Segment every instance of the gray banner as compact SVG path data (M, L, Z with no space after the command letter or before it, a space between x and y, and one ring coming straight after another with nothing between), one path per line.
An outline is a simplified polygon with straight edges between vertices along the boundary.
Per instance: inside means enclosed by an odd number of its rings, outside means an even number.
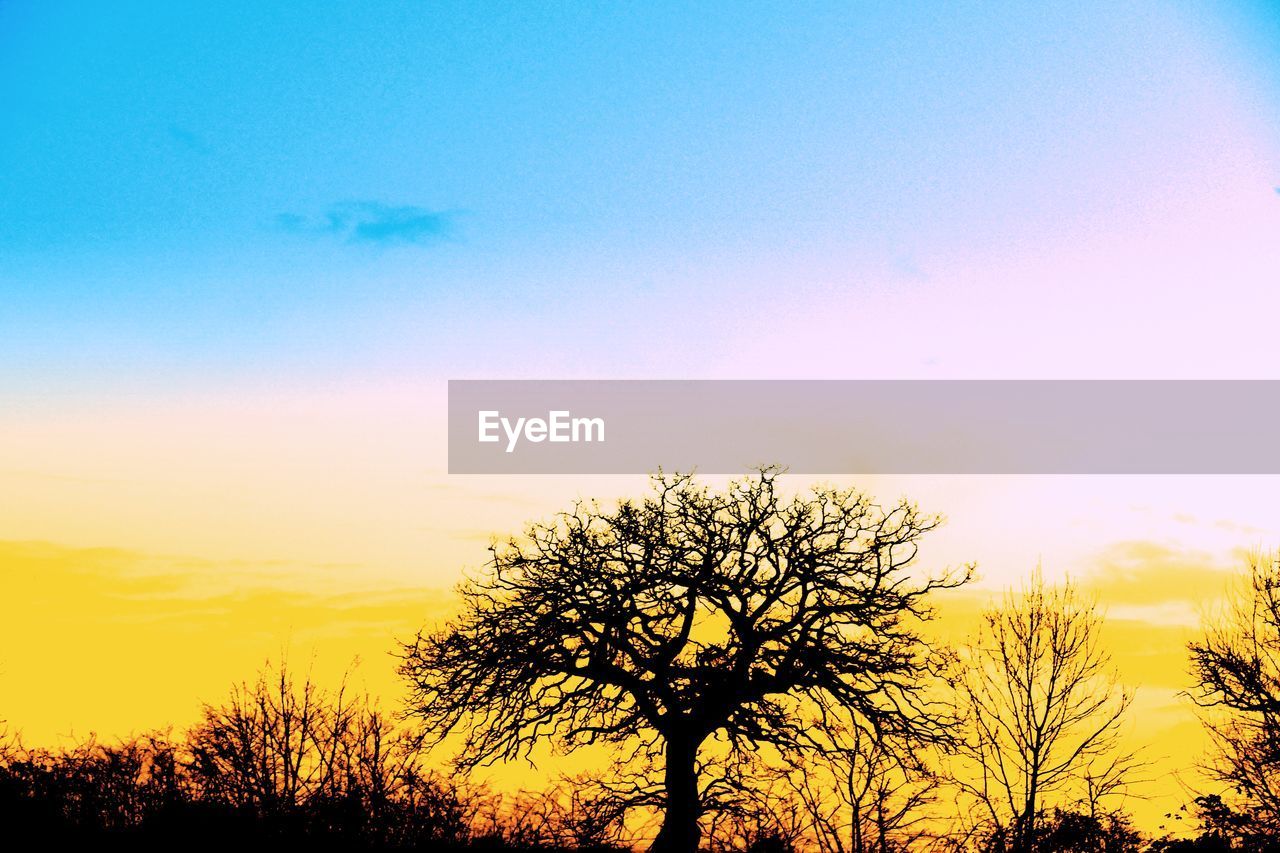
M586 381L453 381L449 382L449 471L453 474L630 474L665 469L713 474L740 473L756 465L779 463L801 474L1280 474L1280 381L706 381L626 380Z

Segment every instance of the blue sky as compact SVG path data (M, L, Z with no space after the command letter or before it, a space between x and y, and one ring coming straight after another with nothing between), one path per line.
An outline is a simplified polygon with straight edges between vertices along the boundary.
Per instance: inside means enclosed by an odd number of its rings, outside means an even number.
M707 371L698 346L730 350L768 321L838 294L841 311L858 312L860 297L912 292L925 280L954 294L974 285L938 283L959 256L976 263L1130 222L1135 211L1193 195L1224 147L1249 134L1242 160L1274 170L1256 182L1258 193L1280 183L1276 166L1274 15L1258 7L1083 4L1049 10L1029 4L480 4L76 4L10 2L0 8L0 389L186 385L270 374L293 377L390 372L426 376Z

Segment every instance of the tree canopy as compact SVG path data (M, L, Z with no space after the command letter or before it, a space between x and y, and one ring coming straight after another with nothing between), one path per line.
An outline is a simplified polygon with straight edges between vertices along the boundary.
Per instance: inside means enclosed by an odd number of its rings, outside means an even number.
M699 749L713 736L738 753L767 744L785 753L815 745L814 727L850 714L872 732L931 740L947 738L947 715L930 690L946 659L922 640L919 626L930 617L929 593L963 584L973 567L928 574L915 565L920 538L940 523L905 500L885 509L857 491L822 487L790 498L779 492L776 469L765 469L716 492L683 475L655 475L650 496L607 508L583 501L549 523L531 525L523 535L493 546L489 565L461 586L462 613L437 632L421 634L405 647L402 669L412 688L411 708L439 738L460 732L463 768L525 756L542 741L567 750L591 743L629 744L662 764L661 801L665 813L658 849L691 849L697 845L702 804L698 781Z

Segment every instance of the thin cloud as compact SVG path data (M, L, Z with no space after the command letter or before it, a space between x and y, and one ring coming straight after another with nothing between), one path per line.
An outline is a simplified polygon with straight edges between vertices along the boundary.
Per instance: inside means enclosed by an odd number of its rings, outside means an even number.
M452 235L454 222L453 214L410 205L395 206L373 201L354 201L336 204L330 207L319 217L312 218L294 213L281 213L276 220L278 226L287 231L294 233L336 237L352 244L401 245L423 246L436 243Z
M210 147L202 137L186 128L176 124L169 124L168 131L170 138L181 146L197 153L206 155L211 152Z
M1210 554L1173 548L1157 542L1137 540L1117 543L1109 547L1096 558L1093 569L1085 579L1088 586L1097 591L1104 605L1151 607L1180 604L1192 612L1200 605L1221 599L1228 589L1238 566L1224 565Z

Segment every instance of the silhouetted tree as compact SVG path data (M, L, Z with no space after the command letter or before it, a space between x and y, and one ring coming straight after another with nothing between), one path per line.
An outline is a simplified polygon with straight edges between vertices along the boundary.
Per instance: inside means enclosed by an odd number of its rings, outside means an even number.
M324 689L307 677L296 681L283 666L236 687L224 703L206 707L203 721L181 739L155 733L108 745L93 739L58 750L28 748L16 737L0 742L0 847L24 839L76 849L246 849L287 848L354 851L430 850L553 851L569 850L615 853L620 816L591 780L571 780L547 791L504 798L426 770L419 737L392 724L364 697L353 697L346 688Z
M851 723L829 728L823 748L793 758L782 777L804 807L810 819L810 833L822 853L892 853L917 847L922 840L933 837L937 831L935 817L927 809L935 800L940 781L927 765L914 742L893 743L875 732Z
M776 785L763 784L757 779L757 786L742 786L732 800L719 803L707 822L706 848L715 853L787 853L803 848L810 824L802 804L784 788Z
M1190 644L1192 671L1198 683L1192 697L1204 710L1202 718L1216 749L1208 769L1232 790L1240 802L1236 814L1247 817L1254 844L1262 843L1262 839L1280 840L1280 560L1276 556L1256 554L1249 559L1247 582L1230 597L1226 612L1206 625L1204 638Z
M1089 800L1091 811L1098 814L1098 798L1121 791L1128 775L1138 764L1131 755L1119 750L1119 726L1133 695L1119 687L1108 656L1099 643L1102 621L1093 601L1082 598L1070 584L1049 589L1037 569L1025 591L1007 594L1002 605L985 612L977 635L969 648L961 689L967 709L970 732L960 753L969 760L956 776L959 786L976 800L991 850L1030 853L1037 848L1038 820L1050 796L1057 796L1060 805Z
M234 688L225 703L205 706L203 721L189 732L186 745L188 775L204 803L219 804L278 831L347 839L347 843L402 846L426 842L459 842L469 833L468 815L455 790L426 768L420 736L398 728L364 696L353 696L344 679L335 690L324 690L307 675L297 682L284 664Z
M714 493L685 476L655 476L652 496L608 509L582 502L550 524L532 525L525 536L494 547L487 570L461 586L462 614L438 632L422 635L406 646L402 672L412 686L412 709L439 738L461 731L460 768L524 756L543 741L567 750L594 742L621 744L661 761L664 818L654 849L683 851L697 848L703 804L698 778L699 750L714 737L738 753L766 743L788 753L812 742L801 706L817 707L820 721L852 712L873 730L938 741L948 734L928 690L943 661L917 634L931 592L965 583L970 569L930 576L914 569L919 539L939 522L905 502L884 510L855 491L823 488L787 500L778 494L775 470L768 469Z
M626 849L619 842L623 827L623 814L607 791L585 776L565 780L542 791L522 792L513 796L493 795L485 799L476 824L479 837L500 841L504 845L527 849L610 850Z

